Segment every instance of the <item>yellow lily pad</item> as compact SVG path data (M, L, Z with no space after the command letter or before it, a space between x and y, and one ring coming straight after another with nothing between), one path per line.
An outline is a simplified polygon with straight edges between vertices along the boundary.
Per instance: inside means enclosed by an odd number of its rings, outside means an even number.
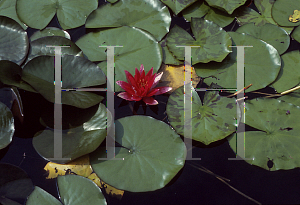
M79 175L87 178L91 180L99 186L99 187L104 189L107 194L117 198L121 199L124 193L124 190L120 190L113 187L103 181L94 173L90 163L89 155L85 155L81 157L66 164L59 164L51 162L48 162L44 168L48 173L48 175L45 179L51 179L56 178L60 175L66 175L70 174Z
M73 174L79 175L85 177L87 177L92 174L93 171L89 161L89 155L85 155L77 159L66 164L59 164L51 162L48 162L44 168L48 173L48 177L47 175L46 179L52 179L58 177L58 175L62 175Z
M162 64L162 65L158 72L163 72L162 78L161 79L159 83L156 87L165 86L173 87L172 88L172 90L168 92L171 93L177 89L178 88L184 85L184 80L185 82L184 75L184 65L170 65ZM192 68L192 85L195 89L200 80L202 79L196 73L194 67L190 67Z
M298 10L294 10L294 11L293 15L290 15L289 17L289 21L295 23L299 21L300 21L300 11Z

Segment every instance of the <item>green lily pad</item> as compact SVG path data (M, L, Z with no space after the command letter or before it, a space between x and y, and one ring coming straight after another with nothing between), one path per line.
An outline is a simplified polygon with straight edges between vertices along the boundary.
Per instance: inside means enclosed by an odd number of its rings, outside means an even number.
M300 82L300 54L299 50L295 50L287 53L281 56L282 60L282 64L280 72L275 82L272 83L273 87L277 90L276 91L280 93L289 89L299 84Z
M274 81L277 77L280 70L281 64L280 56L275 48L269 44L263 41L249 35L245 34L241 34L234 32L228 32L232 38L234 46L235 45L254 46L249 48L244 48L245 57L244 61L245 71L245 86L253 84L247 91L252 91L260 89L265 87ZM236 89L237 65L237 48L233 47L233 52L227 56L223 62L219 63L212 62L207 64L198 64L194 65L197 75L206 78L204 82L208 84L215 83L223 87L229 89L229 88Z
M80 126L74 127L66 130L62 130L62 145L63 149L62 152L63 158L71 158L71 160L52 160L53 162L62 163L66 163L79 157L89 153L95 150L101 143L105 138L107 134L106 127L107 129L106 115L107 117L107 111L106 107L102 104L100 104L97 111L94 116ZM33 145L37 152L43 157L47 159L54 157L54 129L46 128L46 129L35 134L35 136L33 139Z
M272 7L275 1L276 0L254 0L254 3L257 8L259 12L259 13L252 9L244 6L238 9L237 12L238 12L237 17L237 22L241 25L247 24L249 23L253 23L258 26L262 26L266 23L270 23L278 26L276 22L273 19L271 13ZM289 35L293 29L293 27L280 27L283 28Z
M229 14L232 14L234 10L243 5L244 3L245 5L246 0L206 0L206 2L211 6L225 11Z
M107 0L107 2L114 3L118 1L119 0Z
M9 145L11 143L14 132L15 131L14 126L14 119L12 114L8 107L4 104L5 103L0 102L0 142L0 149L2 149Z
M158 0L146 0L142 1L130 0L121 0L114 4L107 3L101 6L90 14L86 22L86 28L97 28L118 27L125 26L136 27L144 30L150 33L159 41L163 38L168 31L171 23L171 19L169 11L167 7Z
M161 2L162 2L170 8L175 14L176 15L182 11L184 9L196 1L198 0L183 0L185 1L179 0L161 0Z
M26 82L21 79L22 72L22 68L18 65L17 64L7 60L1 60L0 63L0 82L2 82L4 84L12 86L15 86L24 90L37 93L37 91L35 91L33 87Z
M102 71L94 64L88 60L82 57L77 56L64 55L62 58L62 89L69 89L86 87L104 84L106 82L106 78ZM51 102L55 102L54 96L55 92L54 88L54 56L38 56L26 64L23 70L22 79L28 83L46 99ZM103 97L93 93L81 91L62 91L62 104L70 105L81 108L87 108L97 104L103 100Z
M194 3L184 10L183 11L182 13L185 19L189 21L191 21L191 18L200 18L204 16L205 16L204 19L207 20L212 21L221 27L225 27L231 23L235 18L235 15L229 15L228 13L218 9L211 7L209 7L207 3L205 1L201 0Z
M61 202L54 197L50 194L44 190L37 186L35 186L34 190L29 196L26 202L26 205L34 205L38 204L49 205L62 205Z
M186 149L185 145L181 139L172 128L163 122L148 116L130 116L115 121L115 140L123 147L115 147L115 158L122 158L125 160L98 160L98 158L106 158L106 150L100 147L94 152L90 154L91 165L96 174L103 180L112 186L118 189L134 192L141 192L152 191L164 187L177 174L184 164L186 153Z
M38 56L45 55L51 56L55 56L55 48L53 47L46 47L47 45L52 46L62 46L60 45L67 46L71 46L69 47L62 47L61 50L61 54L64 55L72 55L79 56L83 57L83 54L79 47L74 43L70 40L64 37L58 36L46 36L33 41L30 43L31 47L28 57L26 60L26 64L27 63L32 59Z
M284 95L277 99L284 101L288 103L290 103L296 106L299 106L300 108L300 90L295 90L297 91L294 91L290 93Z
M26 199L28 195L32 192L33 188L33 183L24 170L20 169L20 168L10 164L1 163L0 166L0 204L7 205L18 205L23 204L22 202Z
M68 32L55 27L48 27L42 30L38 31L37 31L30 37L30 41L33 41L43 37L50 36L59 36L64 37L71 40L70 34ZM64 44L60 44L58 45L62 45ZM54 45L56 44L51 44Z
M7 17L1 16L0 17L0 60L8 60L16 63L20 65L24 61L28 51L29 47L29 43L26 31L24 31L22 27L15 21Z
M291 36L291 37L300 43L300 26L296 27Z
M0 14L1 16L5 16L10 18L14 20L19 23L21 27L25 30L27 29L27 25L22 22L21 21L17 15L16 10L16 1L18 0L2 0L0 3Z
M192 117L191 121L192 127L192 139L203 143L207 145L211 143L222 139L236 131L236 115L237 117L235 99L233 98L221 97L218 93L218 91L207 91L204 97L203 104L200 99L200 98L192 86ZM169 97L167 105L166 110L171 126L175 129L178 134L184 135L184 86L181 86L172 93Z
M76 44L82 50L89 60L94 61L104 61L98 64L98 65L105 74L107 73L107 58L106 47L98 47L101 45L111 45L124 46L119 48L114 48L115 82L119 80L127 82L126 76L124 70L126 70L134 75L135 68L139 68L143 63L145 70L146 74L153 66L153 72L156 73L160 67L162 62L162 50L159 44L149 33L142 30L138 28L132 28L127 26L123 26L125 27L116 28L98 32L96 33L89 33L84 36L77 41ZM123 89L115 84L115 92L123 91Z
M286 170L295 168L300 166L300 152L299 147L300 141L299 132L300 130L298 121L300 112L300 108L288 103L275 99L267 99L259 98L260 99L255 99L246 102L246 107L245 120L246 124L263 131L253 131L245 132L245 157L253 159L245 161L251 164L269 170L267 165L269 160L273 161L273 167L269 169L272 171L282 169ZM232 149L236 152L236 138L232 136L229 139L229 143Z
M257 26L253 23L249 23L242 26L237 29L236 32L241 33L245 33L253 36L262 40L276 48L278 52L280 55L284 53L288 48L290 43L290 38L287 32L283 29L275 25L269 23L265 23L265 24L261 26Z
M300 10L300 0L276 0L272 8L272 16L275 22L277 23L281 26L296 26L300 25L300 21L296 22L293 22L289 21L289 17L294 14L294 10Z
M184 60L185 54L185 49L182 47L175 47L179 45L182 46L189 45L200 46L200 48L191 48L191 52L193 57L193 65L200 62L205 63L213 61L221 62L231 51L231 39L229 35L220 27L216 24L210 21L198 18L193 18L191 22L191 26L195 39L188 33L183 29L176 25L170 31L167 36L167 45L170 50L175 56L178 60Z
M164 64L168 64L177 65L183 64L185 63L180 61L174 56L173 55L168 48L166 44L166 39L165 39L161 41L160 44L162 48L163 58L163 60L162 60Z
M71 175L67 175L63 176L58 176L57 180L57 184L61 200L63 204L68 205L70 204L75 205L81 205L85 204L96 205L107 205L106 200L102 193L100 188L93 182L91 180L81 176Z
M46 27L57 12L57 16L59 23L64 30L78 27L84 24L89 14L98 7L98 0L78 0L74 1L58 0L18 0L16 5L17 13L20 19L30 27L38 29L42 29Z

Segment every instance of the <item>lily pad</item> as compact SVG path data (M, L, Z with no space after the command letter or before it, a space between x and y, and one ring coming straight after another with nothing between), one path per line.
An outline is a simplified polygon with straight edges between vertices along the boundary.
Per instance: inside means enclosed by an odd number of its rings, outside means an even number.
M107 129L107 124L106 120L107 116L107 111L106 107L102 104L100 104L97 111L94 116L80 126L74 127L66 130L62 130L62 145L63 149L62 152L63 158L71 158L71 160L52 160L53 162L62 163L66 163L77 158L93 151L98 147L105 138L107 134L106 127ZM33 139L33 145L36 150L42 157L46 158L53 158L54 154L54 129L47 127L46 129L35 134L35 136ZM111 122L108 122L109 125Z
M127 26L123 26L125 27L116 28L98 32L96 33L89 33L84 36L77 41L76 44L82 50L89 60L94 61L104 61L98 64L104 73L107 73L107 47L98 47L104 45L111 45L124 46L119 48L114 48L115 82L119 80L128 82L127 81L124 69L133 74L135 72L135 68L140 66L142 64L144 65L146 74L153 66L153 72L156 73L160 67L162 60L162 52L161 48L159 44L149 33L137 28L132 28ZM123 91L123 89L115 84L115 92Z
M221 97L218 93L218 91L206 91L203 102L201 102L200 98L195 90L191 86L192 92L192 117L191 121L192 129L192 139L203 143L207 145L211 143L222 139L234 132L236 129L236 120L237 116L236 109L237 111L235 100L234 98ZM166 110L171 126L175 129L178 134L184 135L184 86L181 86L172 93L169 97L167 105Z
M59 23L64 30L74 28L81 26L85 23L87 16L94 10L98 7L98 0L78 0L74 1L58 0L18 0L16 5L17 13L20 19L30 27L37 29L42 29L46 27L57 12L57 16Z
M272 16L275 22L277 23L281 26L296 26L300 25L300 21L296 22L293 22L289 21L289 17L294 14L294 10L300 10L300 0L276 0L272 8Z
M231 51L230 44L231 46L231 39L229 35L220 27L216 24L210 21L198 18L192 18L191 25L192 31L195 37L195 39L188 33L183 29L176 25L170 31L167 36L167 45L170 50L175 56L178 60L184 60L185 54L185 49L182 47L175 47L179 45L182 46L189 45L200 46L200 48L191 48L191 52L193 57L193 65L200 62L205 63L213 61L221 62Z
M226 12L212 7L209 7L207 3L205 1L201 0L194 3L182 12L185 19L188 19L186 20L191 21L191 18L200 18L204 16L205 16L204 19L207 20L212 21L221 27L225 27L231 23L235 18L235 15L233 14L230 15Z
M35 91L33 87L26 82L21 79L22 72L22 68L18 65L17 64L7 60L1 60L0 63L0 82L2 82L4 84L12 86L15 86L24 90L37 93L37 91Z
M21 21L17 15L16 10L16 1L18 0L2 0L0 6L0 14L1 16L5 16L10 18L14 20L19 23L21 27L25 30L27 29L27 25L22 22Z
M259 13L252 9L244 6L238 9L237 10L238 14L237 15L237 22L241 25L247 24L249 23L253 23L258 26L264 25L266 23L270 23L278 26L278 24L273 20L271 12L272 11L272 7L275 1L276 0L254 0L254 3L257 8L259 12ZM293 27L280 27L283 28L289 35L293 29Z
M144 30L150 33L159 41L163 38L168 31L171 23L171 19L169 11L167 7L158 0L146 0L142 1L130 0L121 0L114 4L107 3L101 6L90 14L86 22L86 28L97 28L118 27L125 26L136 27Z
M276 91L280 93L289 89L299 84L300 82L300 54L299 50L295 50L287 53L281 56L282 60L282 64L280 72L275 82L272 83L273 87L277 90Z
M7 17L1 16L0 17L0 60L7 60L11 61L20 65L24 61L28 51L29 47L29 43L26 31L24 31L22 27L15 21Z
M235 9L245 4L246 0L206 0L206 2L211 6L225 11L229 14L232 14Z
M30 41L33 41L43 37L50 36L59 36L64 37L68 39L71 39L70 34L68 32L55 27L48 27L42 30L38 31L37 31L30 37ZM60 45L64 45L62 44L57 44ZM56 44L51 44L54 45Z
M179 0L161 0L161 2L162 2L168 6L175 14L176 15L182 11L184 9L193 3L197 1L198 0L183 0L185 1Z
M97 159L106 157L106 150L100 147L94 152L90 154L92 168L99 177L109 184L119 189L135 192L141 192L152 191L164 187L178 172L182 168L184 164L186 153L186 148L183 142L171 127L163 122L148 116L130 116L115 121L115 140L123 147L115 147L115 158L122 158L125 160L99 160Z
M49 205L62 205L61 202L54 197L50 194L44 190L37 186L35 186L34 190L29 196L26 202L26 205L34 205L38 204Z
M173 55L168 48L166 44L166 39L165 39L161 41L160 44L162 48L163 58L163 60L162 60L164 64L168 64L177 65L183 64L185 63L180 61L174 56Z
M250 23L242 26L237 29L236 32L241 33L245 33L253 36L264 41L269 44L276 48L278 52L280 55L284 53L288 48L290 43L290 38L287 32L283 29L275 25L268 23L263 24L265 25L257 26L253 24L255 23Z
M85 177L73 175L68 175L64 176L58 176L57 180L57 184L61 200L63 204L68 205L70 204L75 205L89 204L92 205L107 205L106 200L102 193L100 188L93 182Z
M86 87L104 84L106 81L105 75L103 73L97 66L88 60L82 57L77 56L64 55L62 58L62 89L69 89ZM51 102L55 102L54 96L55 92L54 87L54 56L38 56L26 64L23 70L22 79L28 83L36 90L46 99ZM103 100L103 97L93 93L81 91L62 91L62 104L70 105L81 108L85 108L90 107L97 104Z
M32 59L38 56L45 55L51 56L55 56L55 48L53 47L47 47L47 45L50 46L62 46L60 45L67 46L71 46L69 47L62 47L61 50L61 54L64 55L72 55L79 56L83 57L82 51L80 49L77 45L70 40L64 37L58 36L46 36L33 41L30 43L31 47L26 63L30 61Z
M291 37L300 43L300 26L296 27L291 36Z
M269 160L273 161L273 167L269 169L272 171L282 169L286 170L295 168L300 166L300 150L299 124L298 120L300 112L300 108L288 103L280 101L279 99L267 99L260 98L259 99L255 99L246 102L246 107L245 120L246 124L263 131L253 131L245 132L245 157L253 159L245 161L251 164L269 170L268 163ZM236 151L236 138L232 136L229 139L229 143L233 150Z
M20 205L24 202L28 195L32 192L33 188L33 184L31 180L28 176L25 171L13 165L1 163L0 166L0 193L1 197L0 200L0 204L7 205Z
M8 107L4 104L5 103L0 102L0 142L0 149L2 149L9 145L11 143L14 132L15 131L14 126L14 119L12 114Z
M275 48L269 44L263 41L249 35L245 34L241 34L233 32L228 32L232 38L234 45L254 46L249 48L244 48L245 57L244 61L245 71L245 86L253 84L247 91L252 91L260 89L265 87L274 81L277 77L280 70L281 64L280 56ZM194 65L197 75L206 78L204 82L208 84L215 83L225 88L230 89L228 88L236 89L237 65L237 48L233 47L233 52L227 56L223 62L219 63L212 62L207 64L198 64Z
M290 93L284 95L277 99L284 101L288 103L290 103L296 106L299 106L300 108L300 90L295 90L297 91L294 91Z

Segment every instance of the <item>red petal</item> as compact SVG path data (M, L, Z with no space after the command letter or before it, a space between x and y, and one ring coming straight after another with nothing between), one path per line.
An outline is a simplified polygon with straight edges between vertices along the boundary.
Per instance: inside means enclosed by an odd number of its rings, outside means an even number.
M159 95L170 91L171 89L172 91L172 87L159 87L155 88L160 90L153 95Z
M136 94L132 87L129 83L122 81L117 81L116 84L117 84L122 88L129 93L129 94L134 95Z
M140 74L137 68L135 68L135 74L134 78L135 76L135 80L137 83L140 78Z
M142 73L143 70L144 72L144 68L143 64L141 64L139 74L140 72L140 76Z
M132 85L134 84L132 83L135 83L134 79L130 72L129 73L126 69L125 71L125 73L127 80L127 82Z
M152 75L153 75L153 66L149 71L145 77L145 80L148 81L150 80Z
M121 98L129 101L133 101L132 96L131 94L130 96L130 94L126 92L121 92L123 93L119 93L117 96Z
M147 95L147 97L149 97L154 95L160 90L156 88L154 89L152 89Z
M150 97L144 97L143 100L146 104L153 105L157 105L158 103L154 98Z
M156 75L153 83L151 88L154 88L159 82L159 81L161 78L163 74L163 72L162 72L158 74L156 74Z

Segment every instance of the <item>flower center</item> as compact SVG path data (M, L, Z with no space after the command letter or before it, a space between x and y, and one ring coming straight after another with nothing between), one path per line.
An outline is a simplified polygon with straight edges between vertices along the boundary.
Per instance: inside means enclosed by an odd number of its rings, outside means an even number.
M139 82L139 87L144 87L145 89L145 87L148 83L148 82L144 80L146 79L141 79Z

